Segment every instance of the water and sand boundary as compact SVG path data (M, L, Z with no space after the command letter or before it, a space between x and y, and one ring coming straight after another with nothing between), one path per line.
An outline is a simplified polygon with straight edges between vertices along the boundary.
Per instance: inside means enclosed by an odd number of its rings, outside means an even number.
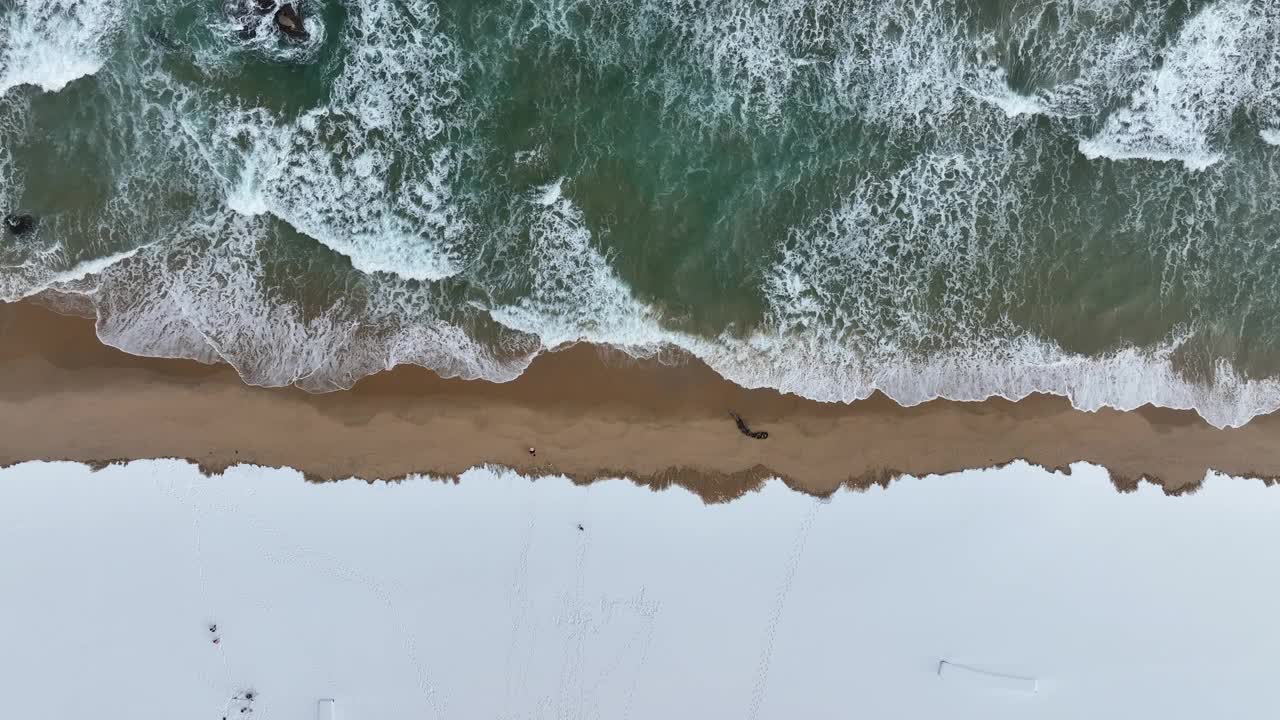
M401 367L366 378L349 391L324 394L246 386L229 366L133 356L99 343L88 319L59 315L27 302L0 306L0 324L5 338L0 356L0 466L32 460L68 460L96 464L142 458L186 458L212 473L238 463L294 467L313 479L400 477L416 473L456 477L469 467L488 464L510 467L528 475L564 474L579 482L620 474L653 488L680 484L710 502L734 499L775 475L793 489L817 495L886 482L903 473L917 476L999 465L1020 459L1051 469L1085 461L1107 467L1117 488L1130 489L1143 477L1176 494L1196 489L1210 468L1234 476L1280 478L1280 453L1274 452L1280 417L1265 415L1238 429L1216 429L1191 412L1146 407L1135 412L1074 410L1065 399L1037 395L1016 403L998 399L977 403L934 401L905 409L880 396L849 405L819 403L765 389L744 389L724 380L695 359L675 366L629 360L584 344L541 356L523 376L505 384L445 379L418 367ZM765 441L746 437L735 428L730 409L770 436Z

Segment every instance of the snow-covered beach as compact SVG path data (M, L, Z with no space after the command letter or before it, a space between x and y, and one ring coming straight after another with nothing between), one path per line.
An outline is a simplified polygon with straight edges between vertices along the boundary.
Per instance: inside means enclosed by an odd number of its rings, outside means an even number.
M1280 495L1257 482L1211 476L1196 495L1169 498L1151 484L1119 495L1101 468L1080 464L1067 476L1024 465L916 479L819 500L772 482L732 503L711 506L679 487L657 493L622 480L576 486L562 478L527 479L511 472L473 469L455 483L416 478L396 483L307 483L297 472L240 466L212 478L181 461L140 461L99 470L68 463L31 463L0 470L0 576L6 580L0 630L7 715L24 718L314 718L322 699L332 698L335 718L888 718L1262 717L1280 708L1280 687L1270 681L1271 651L1280 641L1268 602L1280 586L1280 571L1267 553L1280 539ZM964 671L938 673L943 660Z

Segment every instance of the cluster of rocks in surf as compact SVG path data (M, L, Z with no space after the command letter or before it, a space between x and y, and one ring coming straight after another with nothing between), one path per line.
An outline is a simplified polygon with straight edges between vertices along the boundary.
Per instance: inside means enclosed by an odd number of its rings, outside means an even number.
M3 222L6 230L11 234L15 236L20 236L25 235L35 230L36 220L32 214L12 213L5 215Z
M257 18L272 15L273 26L283 35L291 40L304 41L310 37L303 14L299 9L300 3L290 2L279 2L279 0L242 0L235 4L236 12L241 16L242 22L240 34L242 38L249 39L257 33L258 25Z

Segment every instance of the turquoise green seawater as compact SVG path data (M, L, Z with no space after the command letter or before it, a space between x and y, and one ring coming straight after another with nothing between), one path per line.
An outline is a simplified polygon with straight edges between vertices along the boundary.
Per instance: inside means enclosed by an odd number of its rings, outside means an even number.
M538 353L575 340L615 345L639 356L679 350L700 357L731 381L844 402L881 390L902 403L1057 392L1083 408L1153 405L1195 409L1216 425L1237 425L1280 406L1280 0L1026 2L1003 0L306 0L296 3L309 37L287 38L247 0L0 0L0 211L33 216L34 230L0 236L0 298L32 297L96 317L100 338L133 353L230 362L249 383L334 391L384 367L413 362L447 375L501 381L516 377Z

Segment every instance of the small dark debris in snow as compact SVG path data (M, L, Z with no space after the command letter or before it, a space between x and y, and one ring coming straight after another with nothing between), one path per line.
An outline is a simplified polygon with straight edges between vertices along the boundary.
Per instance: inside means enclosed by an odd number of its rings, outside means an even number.
M585 529L583 525L578 523L577 528L580 531L584 531Z

